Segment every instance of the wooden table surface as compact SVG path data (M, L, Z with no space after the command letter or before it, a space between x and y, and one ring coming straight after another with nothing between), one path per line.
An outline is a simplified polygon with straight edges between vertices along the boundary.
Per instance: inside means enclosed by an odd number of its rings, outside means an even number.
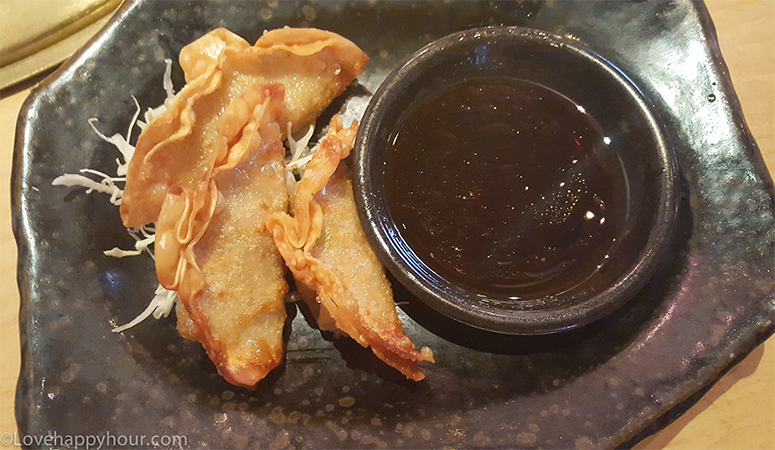
M688 449L775 450L775 336L760 346L727 374L689 411L665 429L638 444L637 449ZM775 0L706 0L716 27L723 55L727 64L747 122L763 154L771 175L775 177ZM0 344L0 433L15 433L14 402L15 388L20 366L18 323L19 298L16 286L16 245L11 229L10 196L10 180L15 122L22 104L29 93L29 89L7 95L0 100L0 181L0 241Z

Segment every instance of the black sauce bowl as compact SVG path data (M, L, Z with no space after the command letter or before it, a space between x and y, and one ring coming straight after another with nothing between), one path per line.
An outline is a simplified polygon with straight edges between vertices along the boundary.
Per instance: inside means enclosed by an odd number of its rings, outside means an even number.
M439 312L471 326L505 334L545 334L578 327L603 317L633 297L653 273L672 236L677 215L677 163L660 120L646 96L625 74L601 57L577 42L542 31L517 27L486 27L453 34L427 45L389 75L372 98L364 114L355 144L353 181L358 211L367 236L378 257L388 270L419 299ZM509 300L471 287L441 274L408 243L386 199L386 186L393 181L386 177L387 152L402 122L414 108L456 83L479 79L523 80L552 90L584 108L600 125L627 180L627 211L617 243L597 270L580 283L554 292L522 295L517 287Z

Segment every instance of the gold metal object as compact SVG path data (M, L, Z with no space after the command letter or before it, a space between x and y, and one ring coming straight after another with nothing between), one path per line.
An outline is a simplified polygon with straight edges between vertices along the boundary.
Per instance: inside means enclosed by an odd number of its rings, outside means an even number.
M93 36L105 25L122 0L0 0L0 90L44 71L64 61Z

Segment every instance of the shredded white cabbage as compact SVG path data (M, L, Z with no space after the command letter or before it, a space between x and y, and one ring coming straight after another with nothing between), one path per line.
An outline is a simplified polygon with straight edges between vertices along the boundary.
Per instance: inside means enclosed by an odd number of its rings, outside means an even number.
M304 169L311 159L318 146L309 147L309 142L313 135L314 131L314 124L309 125L304 135L296 141L291 133L292 123L287 123L287 142L289 150L286 159L286 181L289 192L294 191L296 182L303 176Z
M81 175L73 174L67 174L59 176L52 181L52 185L59 186L82 186L87 188L87 194L94 191L111 194L110 202L115 205L120 205L123 192L114 182L123 180L114 178L100 172L90 169L81 169L81 173L90 173L102 177L102 181L98 182L90 178Z
M92 117L88 122L92 129L100 138L116 147L123 156L123 160L116 158L116 176L112 177L102 172L90 168L81 169L80 173L87 173L102 178L99 182L83 175L67 174L54 178L52 185L77 186L87 187L87 194L94 191L111 194L110 202L115 205L120 205L123 192L115 183L125 183L128 166L135 149L130 143L132 130L137 121L141 109L136 99L132 96L138 109L132 119L126 138L117 133L109 138L98 130L94 124L98 119Z
M132 96L137 109L131 120L125 136L118 134L108 137L99 131L95 124L99 120L95 118L88 119L88 123L96 135L116 148L122 156L116 159L116 176L111 176L96 170L87 168L79 170L81 174L94 175L98 180L80 174L66 174L53 179L52 184L58 186L81 186L87 188L87 193L98 192L109 194L111 204L120 206L123 190L117 183L125 183L129 164L135 150L134 146L130 144L135 125L143 130L150 121L164 112L175 96L171 78L172 60L165 59L166 67L163 84L166 94L165 103L156 108L148 108L143 117L143 121L139 120L141 107L136 98ZM152 315L157 319L168 316L178 300L177 292L167 290L160 285L156 289L155 295L146 309L134 319L125 325L114 328L113 332L121 332L138 324ZM136 242L133 250L125 250L115 247L104 252L105 255L119 258L139 255L146 251L153 258L153 253L150 247L155 241L155 230L152 224L126 229Z
M156 319L163 317L167 317L170 313L175 305L179 302L178 293L175 291L170 291L159 285L156 290L154 297L146 309L130 322L124 325L112 329L112 332L118 333L135 326L143 321L152 315Z
M172 61L165 58L166 68L162 84L167 95L163 104L155 108L149 108L143 115L143 120L138 120L142 109L136 98L132 97L137 108L125 136L118 134L108 137L99 131L95 124L99 120L95 118L88 119L88 123L97 136L114 146L121 153L121 158L116 159L116 176L111 176L96 170L87 168L79 170L81 174L94 175L98 180L82 175L76 174L65 174L53 179L52 184L58 186L78 186L85 187L87 193L98 192L109 194L111 204L120 206L123 190L117 183L125 183L129 164L136 148L130 144L135 125L142 131L150 121L162 114L174 99L175 94L171 77ZM297 181L303 174L305 166L311 159L317 147L310 147L309 142L314 132L314 125L310 125L304 135L297 140L291 134L291 123L287 123L287 133L288 153L286 157L286 175L289 191L293 190ZM167 317L179 300L177 292L168 290L159 285L155 291L155 295L146 309L130 322L111 330L117 334L140 323L152 315L156 319ZM155 230L152 224L126 229L136 242L133 250L125 250L117 247L104 251L104 255L120 258L139 255L146 252L153 258L153 252L150 247L155 241Z
M104 251L104 255L120 258L130 256L135 256L139 255L145 251L153 258L153 253L149 246L155 242L155 228L151 225L141 225L141 226L126 230L136 241L134 250L123 250L116 247L110 250Z

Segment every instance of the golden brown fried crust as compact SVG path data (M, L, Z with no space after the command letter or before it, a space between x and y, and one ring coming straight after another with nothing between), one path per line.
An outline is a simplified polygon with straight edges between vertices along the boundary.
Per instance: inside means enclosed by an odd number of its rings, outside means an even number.
M208 353L226 380L234 384L252 387L283 361L283 332L286 316L284 297L288 290L284 276L286 268L271 238L263 228L268 215L288 210L288 196L285 183L284 150L280 138L279 126L275 123L269 124L270 132L265 134L261 147L252 153L249 159L232 170L221 172L215 178L221 194L220 203L208 228L196 248L197 261L201 266L206 286L199 296L191 299L192 309L207 318Z
M366 240L355 212L354 199L346 170L340 168L340 161L350 154L358 124L344 130L341 118L335 116L332 120L329 133L323 140L309 164L291 199L293 217L285 213L273 214L266 223L280 252L297 281L315 292L320 305L319 317L333 320L335 326L365 347L370 347L375 355L413 380L422 380L424 376L418 367L417 361L433 361L432 352L427 347L419 351L405 334L396 313L389 284L382 270Z
M168 110L149 124L138 139L134 155L130 162L120 212L125 226L132 227L156 221L167 191L175 185L190 189L201 189L200 183L208 178L222 150L225 138L221 133L221 115L235 98L256 85L277 83L285 85L285 107L279 119L281 132L285 133L288 121L296 131L308 125L362 72L369 59L355 44L337 34L315 29L284 29L267 32L253 47L237 35L225 29L216 29L181 50L180 62L188 83L168 106ZM225 129L240 130L239 124Z
M282 361L282 333L285 320L284 297L288 289L284 276L285 267L269 235L262 231L263 224L270 214L288 210L288 196L285 180L284 149L277 119L283 107L283 85L263 85L246 91L232 104L242 102L251 113L247 124L228 141L228 150L218 157L207 191L185 191L173 187L168 194L157 223L157 235L162 237L156 248L157 275L166 288L178 290L185 314L179 313L179 328L185 337L192 337L201 342L222 376L234 385L253 386ZM188 198L205 192L207 208L188 207L196 202Z
M416 348L404 331L393 301L393 293L382 267L367 240L356 211L349 171L345 164L341 163L322 192L315 195L315 200L320 204L323 215L323 226L321 235L311 251L312 255L331 267L342 281L351 296L356 299L364 323L393 346L411 353L415 352ZM383 352L379 357L414 379L421 374L418 367L411 359L395 358L395 352ZM422 360L432 360L432 353L428 353ZM376 347L375 354L381 350Z
M251 387L281 362L286 291L283 259L298 281L316 292L321 326L339 329L413 380L424 378L416 362L434 360L428 348L417 351L399 322L388 283L360 228L346 172L337 169L352 147L358 125L345 129L338 115L331 121L331 130L308 165L292 199L293 218L287 214L289 199L285 182L284 151L281 143L290 122L296 131L310 123L361 73L369 58L354 44L336 34L313 29L280 29L264 34L253 47L229 31L219 28L184 48L179 59L188 84L170 103L166 112L148 125L140 137L128 171L121 210L122 220L129 227L156 221L156 263L159 280L166 288L179 291L178 328L183 337L201 342L222 376L235 385Z

